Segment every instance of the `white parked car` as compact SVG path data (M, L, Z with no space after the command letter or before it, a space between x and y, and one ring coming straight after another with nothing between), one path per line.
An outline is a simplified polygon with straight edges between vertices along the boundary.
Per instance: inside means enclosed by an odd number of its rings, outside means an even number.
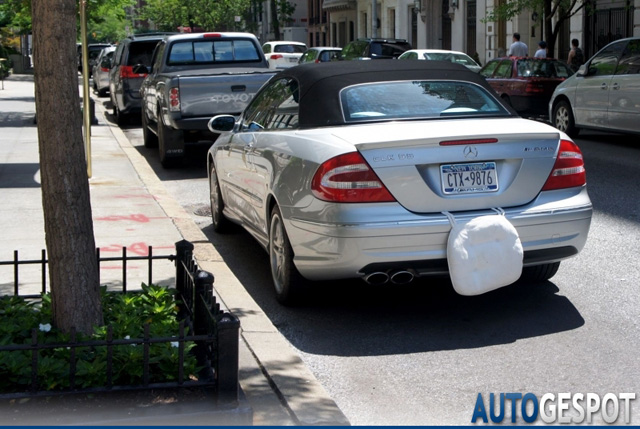
M482 67L474 61L470 56L462 52L446 50L430 49L413 49L405 52L397 58L400 59L429 60L447 61L460 64L465 66L474 72L478 72Z
M574 138L582 128L596 129L619 132L640 133L640 37L615 40L603 48L590 59L573 75L556 87L548 107L552 125Z
M295 66L304 52L307 51L307 47L304 43L292 41L272 41L265 43L262 47L263 51L271 69L283 69Z
M554 276L562 260L578 254L585 244L592 214L582 155L577 145L565 134L544 123L520 118L499 99L483 77L461 66L437 61L378 60L329 62L283 70L262 87L238 119L230 114L212 117L208 128L220 135L208 152L208 164L213 230L222 233L230 221L240 224L267 250L276 297L281 303L294 303L300 291L317 280L360 278L371 284L404 284L418 277L450 273L455 291L470 296L511 284L521 277L541 282Z

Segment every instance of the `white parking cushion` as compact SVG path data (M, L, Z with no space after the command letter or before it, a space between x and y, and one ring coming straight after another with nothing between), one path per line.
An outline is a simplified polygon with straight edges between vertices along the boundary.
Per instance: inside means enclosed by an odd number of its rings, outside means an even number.
M454 221L453 217L447 214L453 226L448 239L447 256L451 280L457 293L468 296L481 294L513 283L521 276L523 264L523 248L515 227L502 215L488 215L475 218L465 223L458 223Z

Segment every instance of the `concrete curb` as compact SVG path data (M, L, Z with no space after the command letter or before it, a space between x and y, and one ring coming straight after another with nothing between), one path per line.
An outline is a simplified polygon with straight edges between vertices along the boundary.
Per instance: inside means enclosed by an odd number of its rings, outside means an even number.
M201 268L214 274L215 278L214 288L223 305L233 313L240 315L242 347L246 346L273 390L280 399L282 405L288 410L295 425L350 425L349 421L310 371L290 344L275 327L224 262L219 253L181 205L172 198L145 159L131 143L119 126L105 119L105 108L99 101L96 105L96 115L106 124L116 140L129 159L140 178L165 212L171 219L185 239L195 244L194 256ZM260 389L249 380L241 378L241 386L248 398Z

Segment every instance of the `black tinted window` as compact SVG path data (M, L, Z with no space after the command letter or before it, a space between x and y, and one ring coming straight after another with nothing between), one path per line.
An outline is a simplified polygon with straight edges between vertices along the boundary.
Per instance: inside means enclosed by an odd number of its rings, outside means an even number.
M619 56L620 58L624 44L622 43L614 43L601 51L590 61L588 73L591 76L610 75L614 75Z
M640 74L640 40L631 40L627 45L619 62L618 66L616 70L616 75L631 74Z
M134 66L132 65L142 64L148 67L152 66L151 65L151 61L154 49L158 42L156 39L152 41L142 41L134 42L130 43L129 48L129 53L127 61L127 65Z

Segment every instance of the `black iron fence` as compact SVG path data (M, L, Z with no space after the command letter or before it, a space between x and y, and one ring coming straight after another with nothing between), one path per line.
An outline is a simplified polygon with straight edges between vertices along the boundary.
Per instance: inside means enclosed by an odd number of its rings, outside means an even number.
M98 262L122 261L122 289L111 293L127 293L127 261L146 260L148 264L148 283L153 284L153 260L174 260L176 268L176 304L178 308L179 332L177 336L159 338L151 336L149 323L144 325L144 334L142 338L113 338L112 327L107 327L106 340L76 341L75 331L70 332L70 341L63 343L46 343L38 340L38 329L32 330L30 339L21 344L0 345L0 354L21 351L31 351L31 378L28 390L0 394L0 398L9 399L42 396L52 396L71 393L87 393L168 388L198 387L209 388L220 402L238 402L238 360L239 320L232 314L220 308L213 293L214 275L200 269L193 258L193 244L184 240L176 243L176 255L154 255L150 245L146 256L128 256L125 247L119 257L101 257L98 249L97 254ZM68 388L57 391L41 391L38 387L38 367L41 351L65 347L69 350ZM113 383L114 368L113 353L115 348L133 345L143 346L142 381L136 385L117 385ZM89 348L106 348L105 386L82 388L76 384L78 352ZM150 381L150 348L156 343L170 343L178 347L177 376L175 381L156 383ZM26 265L40 265L42 282L41 293L47 293L47 262L46 253L43 249L41 260L20 260L16 250L12 261L0 261L0 265L13 265L13 295L29 299L38 299L41 295L20 295L20 268ZM184 372L185 353L194 352L200 370L195 380ZM186 352L185 344L195 343L193 350Z

